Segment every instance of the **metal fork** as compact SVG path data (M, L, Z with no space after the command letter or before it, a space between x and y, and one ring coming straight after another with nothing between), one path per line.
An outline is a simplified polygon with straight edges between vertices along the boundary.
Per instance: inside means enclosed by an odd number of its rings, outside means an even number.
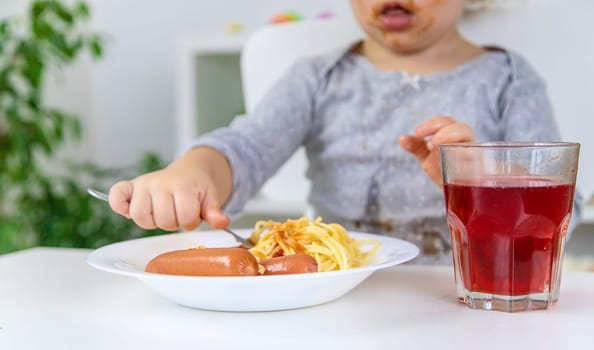
M253 247L254 245L253 243L246 239L242 237L228 228L224 228L223 230L228 233L232 235L243 247L248 249ZM107 201L109 200L109 196L108 194L98 190L91 188L87 188L87 193L92 196L103 201Z

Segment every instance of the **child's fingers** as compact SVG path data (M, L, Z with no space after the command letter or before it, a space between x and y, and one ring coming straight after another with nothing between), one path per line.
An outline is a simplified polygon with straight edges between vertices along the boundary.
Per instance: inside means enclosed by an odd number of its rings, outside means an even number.
M156 226L164 230L173 231L179 228L179 225L177 221L175 205L173 197L169 191L162 190L152 191L151 195L153 214L153 218Z
M134 192L130 202L129 215L134 222L139 226L144 229L153 229L158 228L154 220L153 216L152 199L150 194L146 189L138 188L134 188Z
M113 211L127 218L130 218L129 211L130 203L133 193L133 187L131 181L121 181L111 186L109 193L109 204Z
M217 197L216 191L212 185L206 193L204 198L202 201L202 209L201 207L202 218L208 222L212 227L217 228L224 228L228 226L230 220L221 210Z
M430 151L427 147L425 139L421 137L410 135L401 135L398 140L401 147L410 153L412 153L419 161L423 160L429 155Z
M415 127L415 132L417 136L421 137L425 137L430 136L436 133L441 129L449 125L456 123L455 119L449 116L437 116L423 122L419 124Z
M474 132L472 128L466 123L456 122L457 123L450 124L442 128L433 135L430 142L429 148L432 149L439 145L449 143L469 142L474 140Z
M187 231L196 229L201 223L200 197L197 192L180 191L174 194L177 222L182 229Z

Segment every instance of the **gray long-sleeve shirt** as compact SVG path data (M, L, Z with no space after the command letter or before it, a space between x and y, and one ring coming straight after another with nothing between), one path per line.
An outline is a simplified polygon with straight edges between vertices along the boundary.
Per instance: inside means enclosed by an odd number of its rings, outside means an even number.
M412 76L404 72L379 70L364 57L351 52L350 46L327 54L300 60L270 90L251 115L236 118L230 126L216 130L197 139L192 146L205 145L221 150L229 160L233 170L234 184L232 196L224 210L232 215L239 213L245 204L259 189L301 145L305 146L309 162L307 175L313 184L308 199L316 214L322 216L326 222L338 222L348 229L381 233L414 242L421 248L421 257L417 261L450 261L450 246L442 191L427 177L414 157L398 146L397 139L402 133L412 133L415 125L435 116L448 115L467 123L474 129L476 141L559 141L560 136L542 80L526 61L519 54L506 50L494 50L446 72Z

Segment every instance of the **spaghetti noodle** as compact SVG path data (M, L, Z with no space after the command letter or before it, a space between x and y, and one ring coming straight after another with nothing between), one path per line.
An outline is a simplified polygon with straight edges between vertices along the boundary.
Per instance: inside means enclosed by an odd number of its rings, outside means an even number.
M318 272L340 270L364 266L379 248L379 242L374 239L357 240L349 236L345 228L337 223L324 224L320 217L312 221L305 217L293 220L288 220L283 223L270 220L257 222L249 239L257 244L249 250L258 260L299 253L309 254L315 258L318 264ZM371 249L365 249L370 245Z

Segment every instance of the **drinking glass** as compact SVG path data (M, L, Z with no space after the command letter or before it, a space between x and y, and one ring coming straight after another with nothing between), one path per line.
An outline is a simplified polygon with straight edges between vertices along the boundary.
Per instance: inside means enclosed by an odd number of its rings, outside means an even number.
M493 310L513 312L548 308L558 300L566 233L570 222L573 203L580 145L576 143L561 142L553 143L522 143L495 142L491 143L465 143L441 145L439 149L443 178L447 220L451 235L457 297L459 301L475 309Z

